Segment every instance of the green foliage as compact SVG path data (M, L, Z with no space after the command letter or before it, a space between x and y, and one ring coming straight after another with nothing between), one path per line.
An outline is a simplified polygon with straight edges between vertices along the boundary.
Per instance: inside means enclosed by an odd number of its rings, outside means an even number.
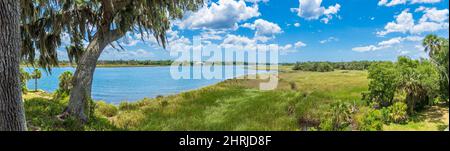
M72 46L67 48L70 61L74 60L76 61L87 52L83 48L83 41L91 42L100 39L105 40L105 46L110 44L119 38L124 36L128 32L139 33L143 35L153 35L158 43L165 47L166 45L166 32L171 26L171 21L182 18L185 11L195 11L203 4L204 0L176 0L178 1L166 0L151 1L145 0L121 1L79 1L41 0L37 1L27 0L21 1L21 27L22 47L21 54L24 59L33 64L37 55L38 57L38 65L48 70L53 66L58 66L58 57L56 49L62 44L61 40L63 33L68 33Z
M67 119L63 120L59 120L57 117L64 109L67 104L67 101L62 100L39 98L31 98L24 101L25 112L27 116L27 125L30 131L36 131L83 131L94 130L98 131L111 130L119 130L115 126L110 123L106 118L102 117L95 116L89 120L86 124L83 124L78 120L72 117L68 117Z
M72 78L73 78L72 72L68 71L64 71L59 77L59 83L58 88L54 94L56 99L58 99L68 97L73 86L72 82Z
M391 106L387 108L388 114L389 115L388 118L389 120L395 123L405 123L408 118L407 109L408 108L406 104L402 102L396 102Z
M350 124L351 114L351 107L348 103L340 101L338 101L330 105L330 107L331 111L324 120L323 120L319 126L320 130L327 131L339 131L346 130Z
M334 69L330 62L306 62L304 63L296 63L296 64L293 68L293 70L312 71L323 72L329 72L334 71Z
M430 59L431 62L439 72L439 83L440 97L448 101L449 95L449 40L444 38L437 37L436 35L428 35L423 41L423 45L425 48L425 52L428 52Z
M437 96L438 88L438 73L428 60L415 60L405 57L399 57L397 63L381 63L372 65L369 69L369 74L368 78L370 79L369 88L370 93L365 96L369 103L374 102L378 103L382 107L386 107L391 105L396 94L402 95L406 95L406 101L411 115L415 110L418 110L429 104L433 98Z
M332 64L335 69L344 70L367 70L369 66L373 64L374 63L378 63L378 61L354 61L350 62L336 62L332 63Z
M406 57L399 57L396 70L399 72L399 81L397 89L402 92L406 94L406 102L408 105L408 113L412 114L416 111L422 109L427 105L431 104L434 97L436 97L439 88L438 83L439 78L436 69L432 66L430 62L423 60L420 61L411 59Z
M378 131L382 130L383 126L383 115L382 111L374 109L369 108L365 108L360 111L361 112L356 118L357 125L359 130L364 131Z
M28 91L27 86L27 82L30 78L31 80L31 77L29 73L27 72L22 68L20 68L20 82L21 88L23 93L26 93Z
M383 62L381 61L353 61L351 62L298 62L294 64L293 70L313 71L319 71L321 70L322 72L329 71L333 71L334 69L341 70L367 70L372 64L381 63ZM291 64L286 64L289 65L293 65Z
M389 106L392 102L397 88L398 74L393 63L388 62L384 62L382 63L377 63L370 66L368 72L369 72L368 79L370 80L369 85L369 93L365 99L370 102L375 102L383 107Z
M103 101L97 101L96 103L96 107L95 112L98 116L99 115L107 117L112 117L116 115L117 115L118 111L118 108L115 106L111 104L109 104Z

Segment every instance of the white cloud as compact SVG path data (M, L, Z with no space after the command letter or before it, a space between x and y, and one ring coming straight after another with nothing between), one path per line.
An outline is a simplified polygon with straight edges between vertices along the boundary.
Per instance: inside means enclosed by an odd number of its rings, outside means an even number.
M263 45L259 43L258 44L259 40L255 38L249 38L245 36L228 34L221 44L220 45L221 47L226 48L231 48L237 46L238 48L240 47L244 50L257 50L258 47ZM266 46L278 46L278 50L280 51L280 55L287 55L285 54L296 52L299 48L304 47L307 45L299 40L297 43L293 44L280 45L274 44L266 44Z
M280 46L279 49L279 50L283 51L286 50L290 50L293 46L290 44L288 44L284 46Z
M295 28L296 27L300 27L302 25L299 23L294 23Z
M223 38L223 34L224 34L227 32L223 30L206 30L201 33L201 36L202 40L222 40Z
M283 32L279 25L276 24L262 19L256 19L253 24L247 23L246 23L240 26L247 28L254 30L255 30L255 38L263 42L265 42L270 39L274 38L275 35Z
M422 41L423 37L415 36L408 36L406 37L395 37L388 40L382 41L380 42L376 45L370 45L366 46L356 47L351 50L355 51L360 52L374 51L383 49L390 48L396 45L401 44L406 41L413 42L418 42Z
M373 51L383 49L386 47L379 47L372 45L368 45L370 46L365 46L352 48L353 51L362 52Z
M334 37L327 37L329 38L319 41L319 43L324 44L324 43L333 42L339 41L339 39Z
M306 44L301 41L299 41L295 43L295 48L299 48L307 46Z
M423 8L423 12L425 13L421 18L419 21L420 22L432 21L435 22L445 22L449 17L449 10L447 9L438 10L435 8Z
M232 29L234 30L238 28L238 23L242 21L248 20L248 19L260 16L260 13L256 4L252 6L248 6L244 0L234 1L236 0L220 0L217 2L212 2L210 6L205 6L198 10L197 12L189 14L181 21L175 24L182 29Z
M291 8L291 12L296 12L299 17L304 18L307 20L316 20L320 18L322 18L320 20L325 23L328 23L333 17L333 15L337 15L341 7L341 5L340 4L336 4L331 6L328 6L328 8L321 6L322 0L299 0L299 8Z
M236 35L229 34L224 40L222 44L227 45L252 45L256 44L256 40L252 39L249 38L244 36Z
M381 6L389 6L387 7L403 4L407 4L408 2L409 1L409 4L427 3L437 3L441 1L441 0L379 0L378 5Z
M438 10L435 8L420 8L419 11L424 11L424 14L419 21L415 23L412 13L409 13L409 9L402 11L399 15L395 16L395 21L390 22L385 26L383 31L376 32L378 36L384 36L388 34L397 32L401 33L420 34L426 32L434 32L440 30L448 29L448 17L449 11L448 9Z

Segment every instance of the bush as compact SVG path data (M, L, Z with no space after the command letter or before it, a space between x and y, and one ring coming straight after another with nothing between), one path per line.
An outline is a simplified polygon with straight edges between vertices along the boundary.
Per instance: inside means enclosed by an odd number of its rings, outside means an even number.
M347 129L350 124L351 114L351 107L348 103L340 101L337 102L332 104L331 107L331 111L324 120L323 120L319 126L320 130L327 131L342 131Z
M109 104L103 101L98 101L100 102L96 102L96 106L95 111L97 114L97 115L101 115L107 117L112 117L116 115L117 115L118 111L117 107L113 106L115 105Z
M408 115L407 110L408 108L406 104L402 102L399 102L395 103L391 106L386 109L389 111L389 120L396 123L403 123L407 121Z
M368 79L370 80L369 85L369 91L370 91L366 99L370 102L368 103L374 102L378 103L382 107L386 107L390 105L391 105L395 95L398 83L398 73L396 69L395 68L395 64L388 62L384 63L380 63L370 66L368 72L369 72Z
M70 92L73 86L72 81L73 76L72 72L68 71L64 71L59 77L59 86L55 93L55 99L61 99L69 96L70 94Z
M364 131L378 131L382 130L383 124L383 118L382 113L380 110L376 110L368 108L365 109L367 110L361 111L361 114L356 118L358 127L359 130Z

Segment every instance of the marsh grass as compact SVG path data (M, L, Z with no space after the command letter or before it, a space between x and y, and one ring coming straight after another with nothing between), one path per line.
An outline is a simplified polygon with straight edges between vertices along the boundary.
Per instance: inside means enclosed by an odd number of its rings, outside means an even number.
M175 95L145 99L131 103L124 102L117 106L109 105L99 101L95 116L84 126L79 124L74 120L59 121L56 117L63 110L67 103L67 98L60 100L53 100L50 95L42 92L36 93L29 93L24 96L28 123L32 130L145 130L180 131L184 130L193 131L234 130L259 130L263 131L284 130L290 131L314 129L330 111L330 105L338 101L347 102L355 106L365 106L360 94L368 89L367 71L350 71L314 72L292 71L290 67L280 68L278 89L270 91L259 91L259 84L265 80L232 79L204 88ZM429 125L431 116L420 116L422 120L415 120L403 125L384 125L385 130L420 130L424 129L439 130L446 125L448 126L448 108L444 113L447 117L447 122ZM437 119L443 118L436 115Z

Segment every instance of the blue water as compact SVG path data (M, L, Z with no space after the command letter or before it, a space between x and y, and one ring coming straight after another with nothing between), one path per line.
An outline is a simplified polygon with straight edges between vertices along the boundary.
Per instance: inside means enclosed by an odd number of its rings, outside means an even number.
M152 98L160 95L165 96L195 89L217 83L240 75L231 75L227 77L223 77L222 79L183 79L177 80L173 79L170 73L170 67L129 67L107 68L97 68L94 74L92 93L93 100L102 100L110 103L117 104L123 101L137 101L146 98ZM38 89L39 89L49 92L54 92L58 87L58 76L65 71L70 71L74 72L75 69L70 67L66 67L62 68L52 68L52 74L48 74L42 71L42 78L38 80ZM34 80L32 79L28 81L27 85L29 89L34 89ZM234 68L231 66L222 67L228 70ZM31 72L32 68L26 68L26 72Z

